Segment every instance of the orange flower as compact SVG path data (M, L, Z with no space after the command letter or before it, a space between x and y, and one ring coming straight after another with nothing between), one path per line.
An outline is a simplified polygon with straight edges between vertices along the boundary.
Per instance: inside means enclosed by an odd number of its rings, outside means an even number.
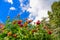
M0 24L0 29L2 29L3 30L5 25L4 24Z
M32 33L37 32L37 30L32 30Z
M3 30L4 30L4 27L0 28Z
M48 30L48 27L46 26L43 28Z
M16 34L12 34L14 35L12 36L16 38L18 36Z
M7 35L10 36L12 35L12 32L8 32Z
M26 27L28 23L26 21L23 25Z
M18 22L16 21L11 22L14 24L15 24Z

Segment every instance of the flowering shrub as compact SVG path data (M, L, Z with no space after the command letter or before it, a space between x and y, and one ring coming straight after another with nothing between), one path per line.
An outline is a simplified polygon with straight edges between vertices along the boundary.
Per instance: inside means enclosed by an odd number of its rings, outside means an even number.
M0 33L0 40L52 40L51 36L52 32L46 27L44 27L42 23L38 20L36 23L36 25L29 24L33 21L31 20L26 20L24 23L23 20L19 19L21 20L12 20L14 21L7 20L6 24L4 26L6 27L1 27L0 30L2 31L3 30L4 31ZM3 28L4 29L2 29L2 28Z

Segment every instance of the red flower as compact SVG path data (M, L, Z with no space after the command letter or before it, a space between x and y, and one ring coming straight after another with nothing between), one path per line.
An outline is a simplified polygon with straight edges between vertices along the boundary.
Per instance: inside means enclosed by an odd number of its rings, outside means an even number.
M52 33L49 29L48 34L52 34Z
M19 24L20 27L23 27L23 24Z
M21 24L22 22L22 20L18 20L18 24Z
M39 19L36 23L38 26L40 23Z

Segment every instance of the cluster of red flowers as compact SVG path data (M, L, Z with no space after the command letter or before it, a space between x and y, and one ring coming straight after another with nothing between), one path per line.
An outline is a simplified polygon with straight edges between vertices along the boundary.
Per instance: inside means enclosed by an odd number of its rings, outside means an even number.
M29 23L30 23L34 20L30 20L26 19L26 22L22 23L24 21L20 20L16 20L12 22L14 24L12 25L18 24L18 26L22 27L20 28L24 27L27 27ZM49 28L45 26L44 29L46 29L48 34L52 34L52 32L48 29ZM40 25L41 23L39 19L36 23L36 25ZM13 34L10 32L9 31L7 35L10 36ZM32 33L37 32L37 30L32 30ZM14 34L12 35L15 37L18 35ZM38 27L37 29L39 29Z
M13 24L17 24L16 23L21 27L23 27L28 26L26 25L30 23L34 20L26 20L26 22L22 23L24 21L20 20L16 20L18 21L13 21Z

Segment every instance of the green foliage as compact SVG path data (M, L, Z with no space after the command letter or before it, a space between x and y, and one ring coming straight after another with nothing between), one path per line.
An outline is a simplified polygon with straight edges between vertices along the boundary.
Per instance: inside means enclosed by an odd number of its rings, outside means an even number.
M60 40L59 33L60 35L60 30L59 32L60 28L60 1L56 2L54 2L51 7L52 11L48 11L49 19L49 21L51 29L53 29L53 33L52 36L53 34L55 39L53 40Z
M51 13L49 10L48 13L50 21L49 19L49 21L52 27L53 26L60 27L60 1L58 2L54 2L51 7L52 9Z

